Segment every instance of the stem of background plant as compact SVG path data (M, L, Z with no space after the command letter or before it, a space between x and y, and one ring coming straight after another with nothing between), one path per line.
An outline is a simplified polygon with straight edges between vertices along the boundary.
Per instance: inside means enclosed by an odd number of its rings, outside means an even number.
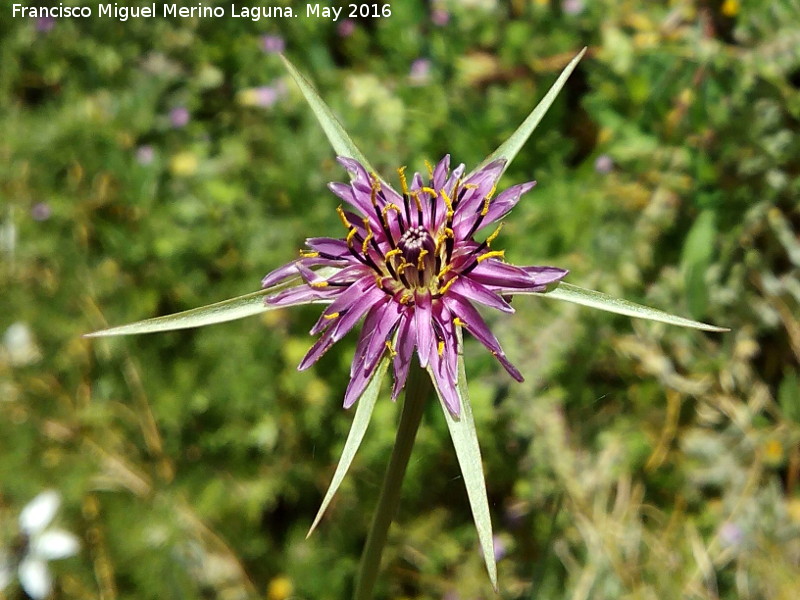
M398 508L402 483L423 413L426 401L431 397L432 383L429 374L417 364L412 364L407 380L404 403L393 450L385 475L380 497L362 556L353 600L371 600L380 565L383 549L386 542L389 528Z

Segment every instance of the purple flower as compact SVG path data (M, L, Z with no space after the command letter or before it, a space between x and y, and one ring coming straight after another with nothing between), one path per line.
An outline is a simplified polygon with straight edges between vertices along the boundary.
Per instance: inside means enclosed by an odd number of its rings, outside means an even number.
M299 364L300 371L312 365L364 317L364 322L351 368L351 377L344 399L344 407L351 407L365 389L385 352L390 352L394 373L393 400L403 387L415 352L423 369L428 367L451 414L460 415L459 397L456 388L459 338L456 328L461 327L479 340L518 382L524 378L509 360L473 303L512 313L507 297L518 292L543 292L548 285L562 279L568 271L551 267L519 267L503 262L504 251L491 249L500 227L482 241L475 240L475 233L503 218L536 182L516 185L495 196L495 187L506 161L496 160L463 180L464 164L450 171L450 156L445 156L425 179L416 172L409 187L403 169L399 169L401 194L352 159L340 157L338 161L352 176L351 184L331 183L328 187L349 206L337 209L348 234L343 239L309 238L300 258L269 273L261 283L267 288L299 274L305 282L270 295L265 300L268 305L283 306L330 302L310 333L322 335Z
M350 36L354 33L356 25L354 20L350 19L345 19L341 21L337 27L337 32L339 36L345 38Z
M409 78L412 84L417 85L421 85L425 83L430 79L431 61L425 58L419 58L414 61L410 67Z
M278 35L263 35L260 41L262 50L266 53L271 54L281 54L285 49L285 42L284 38Z
M35 25L36 30L42 33L46 33L52 30L55 25L55 18L47 16L37 17Z
M576 15L582 12L585 8L583 0L562 0L562 9L565 14Z
M172 109L169 114L170 124L175 128L181 128L187 125L189 121L190 117L189 111L186 107L180 106Z
M450 19L450 15L449 12L443 9L438 8L431 11L431 21L436 25L440 27L447 25Z
M499 535L494 535L492 539L494 556L496 561L502 560L507 554L508 550L505 544L502 539Z
M154 159L155 155L154 148L150 145L143 145L138 147L136 153L136 158L139 163L143 165L148 165L152 163Z
M42 222L48 220L52 214L52 210L50 206L47 202L37 202L31 207L30 212L32 218L36 221Z
M594 165L595 171L600 174L607 174L612 171L614 166L614 162L612 158L607 154L602 154L596 158Z

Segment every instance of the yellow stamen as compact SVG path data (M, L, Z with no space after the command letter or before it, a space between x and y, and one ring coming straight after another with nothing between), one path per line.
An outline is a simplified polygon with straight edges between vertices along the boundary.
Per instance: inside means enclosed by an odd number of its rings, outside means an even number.
M301 257L306 258L314 258L319 256L319 252L302 250L302 248L299 252Z
M406 166L403 166L397 169L398 175L400 180L401 190L404 195L408 194L408 189L407 182L405 174Z
M422 187L420 191L428 193L433 197L431 198L436 198L437 195L435 190L433 188L427 187Z
M484 205L481 211L481 216L485 216L488 212L491 200L491 196L487 195L484 199Z
M444 347L445 346L444 341L439 341L438 346L438 355L441 356L443 355Z
M458 278L458 276L455 276L447 282L444 286L439 289L439 293L443 295L444 294L446 294L449 289L454 283Z
M354 226L347 220L341 205L339 205L336 210L339 217L345 228L349 229Z
M424 266L423 259L428 253L427 249L422 249L418 257L417 264L417 268L420 272L424 270Z
M397 268L397 272L398 276L402 275L403 272L409 267L413 267L412 263L406 262L402 262Z
M441 278L451 270L452 270L452 265L450 264L446 264L440 270L438 274L437 273L437 278L441 279Z
M498 257L504 257L504 249L499 251L491 251L486 253L482 255L477 258L477 262L480 263L485 260L489 258Z
M317 289L326 287L329 285L327 281L319 281L317 282L310 282L309 285L313 288L317 288Z
M353 237L355 237L356 234L357 236L357 230L354 226L349 232L346 238L346 243L347 241L348 246L351 246Z
M382 210L382 214L385 218L386 215L389 210L394 210L398 213L402 212L401 211L399 207L396 204L392 203L388 203Z
M465 322L458 317L455 317L453 320L453 324L457 326L463 327L465 324Z
M496 191L497 187L498 186L494 185L489 192L486 197L486 198L491 199Z
M334 313L328 314L327 315L323 314L323 318L330 320L338 318L340 315L339 311Z
M467 190L471 189L475 189L478 187L477 184L469 183L465 184L464 185L464 189L468 189Z
M367 231L367 235L364 240L362 244L362 253L365 254L367 253L368 243L374 236L370 226L368 218L364 218L363 221L365 227Z
M448 227L449 228L445 228L444 233L444 235L448 238L454 238L454 233L452 229Z
M432 179L433 177L433 168L431 164L428 160L424 160L424 163L429 173L430 178Z
M385 254L385 259L388 260L391 258L400 254L402 254L402 250L398 248L394 248L396 249L391 250Z
M503 227L504 223L501 222L496 229L491 235L486 238L486 242L487 246L490 246L491 244L498 236Z
M385 343L390 353L390 356L393 358L397 356L397 353L395 349L389 340L386 340Z
M448 195L443 188L440 193L447 207L447 215L448 219L452 218L454 213L451 199L450 199Z
M415 191L410 193L411 196L414 200L416 204L418 211L422 211L422 205L417 191Z

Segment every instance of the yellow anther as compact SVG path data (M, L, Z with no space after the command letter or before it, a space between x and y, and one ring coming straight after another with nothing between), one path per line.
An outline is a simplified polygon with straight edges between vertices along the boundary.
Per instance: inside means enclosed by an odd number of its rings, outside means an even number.
M314 251L310 251L302 250L302 248L299 252L301 257L304 258L314 258L319 256L319 252Z
M402 275L403 272L408 268L414 266L410 263L406 262L402 262L397 268L397 272L398 276Z
M465 324L465 322L458 317L455 317L453 320L453 324L457 326L463 327Z
M444 230L444 233L445 237L450 238L454 238L454 233L452 229L448 227L447 226Z
M500 257L500 258L504 257L504 249L499 251L491 251L486 253L482 255L477 258L477 262L480 263L487 259L495 257Z
M422 205L417 191L414 191L410 193L411 196L414 200L418 211L422 211Z
M491 244L498 236L503 227L504 223L501 222L492 234L486 238L486 242L487 246L490 246Z
M393 358L397 356L397 353L395 349L389 340L385 341L386 346L389 351L391 357Z
M436 198L437 194L435 190L433 188L429 187L422 187L420 191L428 193L434 198Z
M456 276L451 279L443 286L439 289L439 293L442 294L446 294L449 289L454 283L458 278L458 276Z
M338 215L339 215L341 221L345 227L345 228L349 229L354 226L352 226L352 225L348 220L345 215L341 205L339 205L336 210Z
M437 278L442 279L446 273L447 274L451 269L452 271L452 264L446 264L443 268L442 267L437 275Z
M405 174L406 166L403 166L397 169L398 175L400 180L401 190L404 195L408 194L408 189L407 182Z
M381 184L380 179L377 174L373 172L374 173L370 173L372 187L374 188L376 192L381 190Z
M362 253L365 254L367 253L368 244L370 240L372 240L374 236L370 226L368 218L364 218L363 221L365 227L367 231L367 235L364 240L362 244Z
M485 217L488 212L491 200L491 198L488 194L484 199L484 204L480 214Z
M423 261L424 257L429 253L426 249L422 249L418 257L417 264L417 268L420 272L424 270L424 265Z
M323 314L323 318L329 320L335 319L339 317L341 313L337 312L333 312L335 313L327 314Z
M424 160L424 163L429 173L430 178L432 179L433 177L433 168L431 164L428 160Z
M396 249L391 250L385 254L385 259L388 260L393 257L402 254L402 250L398 248L394 248Z
M438 355L441 357L443 354L445 344L444 341L439 341L437 351L438 349Z
M349 247L352 243L352 239L357 235L357 230L354 226L349 232L346 238L346 241Z
M440 193L447 207L447 215L448 219L452 217L454 213L451 199L450 199L448 195L443 188Z
M475 189L478 187L477 184L469 183L465 184L464 185L464 189Z
M327 281L320 281L316 282L310 282L309 284L312 288L316 288L318 289L328 287L328 284L329 285Z
M401 211L399 207L396 204L392 203L388 203L382 210L382 214L385 218L386 215L389 210L394 210L398 213L402 212Z
M486 197L486 198L491 199L496 191L497 187L498 186L494 185L489 192Z

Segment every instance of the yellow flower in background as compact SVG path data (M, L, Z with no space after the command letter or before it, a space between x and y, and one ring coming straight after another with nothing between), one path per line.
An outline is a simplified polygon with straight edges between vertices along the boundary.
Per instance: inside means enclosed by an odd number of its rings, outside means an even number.
M286 600L291 596L294 591L293 582L286 576L282 575L272 579L268 584L267 599L270 600Z
M170 172L174 175L183 177L195 174L199 165L198 157L193 153L189 151L186 151L173 155L169 164Z

